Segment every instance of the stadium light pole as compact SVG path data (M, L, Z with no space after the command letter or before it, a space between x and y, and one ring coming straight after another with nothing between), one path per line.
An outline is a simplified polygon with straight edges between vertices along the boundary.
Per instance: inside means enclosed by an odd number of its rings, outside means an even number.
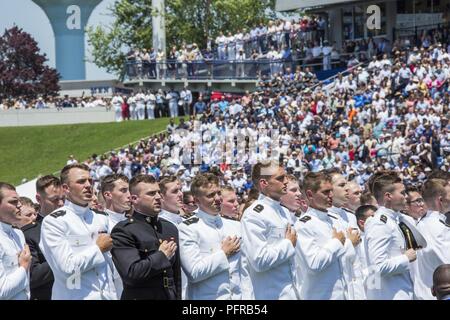
M54 34L55 40L56 62L56 68L61 75L62 80L83 80L86 78L85 55L85 28L92 13L95 8L103 0L31 0L36 4L44 11L50 21Z

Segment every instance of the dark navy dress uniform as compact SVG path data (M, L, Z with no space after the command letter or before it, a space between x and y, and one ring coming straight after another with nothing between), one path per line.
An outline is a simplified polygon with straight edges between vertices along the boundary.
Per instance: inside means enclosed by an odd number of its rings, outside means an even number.
M53 281L54 283L54 277L52 271L43 254L39 246L41 229L43 217L38 214L35 222L29 224L23 227L22 230L24 234L27 245L28 244L32 258L30 270L30 289L31 293L30 300L51 300Z
M123 300L172 300L181 299L181 270L179 250L178 248L173 257L168 259L164 253L158 250L162 241L167 240L167 241L174 240L179 248L178 230L173 224L163 219L156 217L150 217L135 211L132 217L118 223L113 229L111 233L113 241L113 247L111 251L114 263L122 279L124 288L121 298Z

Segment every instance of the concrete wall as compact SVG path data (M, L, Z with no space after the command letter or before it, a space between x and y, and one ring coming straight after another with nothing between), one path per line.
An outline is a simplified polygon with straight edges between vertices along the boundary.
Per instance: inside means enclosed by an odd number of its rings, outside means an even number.
M88 123L97 123L114 122L114 113L112 110L108 111L102 107L98 107L94 108L65 108L59 112L55 109L40 109L38 110L34 109L26 110L0 110L0 127L19 126L50 125Z

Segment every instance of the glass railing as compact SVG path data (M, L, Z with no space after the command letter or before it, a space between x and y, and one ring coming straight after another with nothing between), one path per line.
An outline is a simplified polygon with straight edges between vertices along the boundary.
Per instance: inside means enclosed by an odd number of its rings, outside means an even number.
M125 64L125 80L178 80L191 79L206 80L210 79L217 80L233 79L242 80L255 80L264 77L268 77L289 71L294 72L299 65L303 68L308 67L313 71L329 70L341 67L346 66L346 61L338 60L330 60L324 65L323 57L307 60L306 59L289 61L287 60L246 60L242 61L234 60L206 60L186 62L177 62L167 60L163 62L142 62L130 61Z

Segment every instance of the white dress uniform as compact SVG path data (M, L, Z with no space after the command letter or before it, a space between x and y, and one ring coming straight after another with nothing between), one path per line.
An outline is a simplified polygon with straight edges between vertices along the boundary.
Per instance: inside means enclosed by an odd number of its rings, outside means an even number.
M309 207L306 213L296 222L295 227L298 233L298 254L300 263L299 267L303 276L300 297L306 300L342 300L346 299L347 291L347 287L345 282L341 260L345 253L345 248L339 240L332 237L333 219L325 212Z
M367 256L366 249L364 245L365 233L361 231L360 235L361 239L361 244L356 247L357 257L361 266L362 281L363 283L364 289L364 293L367 299L367 288L366 284L369 274L369 270L367 262Z
M136 101L136 96L130 96L127 101L128 105L129 103L130 119L133 120L137 120L137 114L136 110L137 106Z
M117 299L113 278L113 264L108 253L102 253L95 243L99 233L108 232L108 219L106 215L93 213L88 207L82 207L66 200L65 205L44 218L42 223L40 247L54 275L55 280L52 290L52 300L97 300L101 299L110 300Z
M348 300L365 300L366 296L364 286L362 268L361 262L358 256L358 247L363 246L360 244L356 247L354 247L351 241L347 238L344 243L345 253L344 257L341 260L348 292L346 296ZM348 228L352 228L359 232L359 230L356 219L356 216L352 213L345 209L333 206L328 211L328 213L332 219L334 228L338 231L342 231L346 235Z
M239 230L234 221L223 219L219 215L214 216L200 210L196 214L179 225L180 249L180 254L182 267L188 279L186 299L195 300L241 300L241 282L240 278L241 260L241 254L239 251L228 258L225 253L221 248L222 242L227 236L235 236L240 237Z
M160 214L159 212L158 217L166 220L170 222L175 225L178 229L180 223L187 219L176 213L173 213L163 209L161 209ZM187 285L188 281L187 277L185 273L182 268L181 272L182 286L182 299L186 299L187 289ZM188 218L192 217L192 215L185 217Z
M432 300L437 299L431 295L431 289L433 282L432 276L434 271L439 265L446 264L450 264L450 226L446 222L446 216L436 211L428 211L426 215L418 222L417 227L427 241L427 247L418 251L417 266L417 273L414 279L415 295L417 299Z
M119 96L114 96L111 102L114 107L115 117L115 121L118 122L122 121L122 111L121 107L123 102L123 98Z
M136 100L136 116L138 120L144 120L145 118L145 98L146 98L145 94L141 93L138 93L135 98Z
M25 246L25 239L21 230L14 228L10 225L2 222L0 222L0 300L30 300L29 279L29 275L26 269L20 266L18 256Z
M111 234L112 229L121 221L127 220L126 214L122 213L117 213L113 211L106 209L105 211L108 215L108 233ZM123 283L119 273L118 272L114 265L113 266L113 279L116 291L117 297L121 297L123 290ZM110 252L107 252L108 256L112 259L112 256Z
M291 241L285 238L286 229L291 223L291 219L288 213L284 211L279 202L261 194L259 197L244 213L241 221L242 231L242 244L241 248L245 261L245 273L249 275L254 296L244 296L243 299L272 300L276 300L280 299L289 300L300 299L297 287L297 268L295 258L295 249Z
M367 284L367 298L374 300L411 300L413 297L413 285L410 273L410 263L408 258L404 253L406 250L406 243L398 224L401 220L402 214L381 206L376 212L374 216L367 219L365 225L365 235L364 244L367 255L369 269L373 269L375 273L368 276L373 280L369 280Z

